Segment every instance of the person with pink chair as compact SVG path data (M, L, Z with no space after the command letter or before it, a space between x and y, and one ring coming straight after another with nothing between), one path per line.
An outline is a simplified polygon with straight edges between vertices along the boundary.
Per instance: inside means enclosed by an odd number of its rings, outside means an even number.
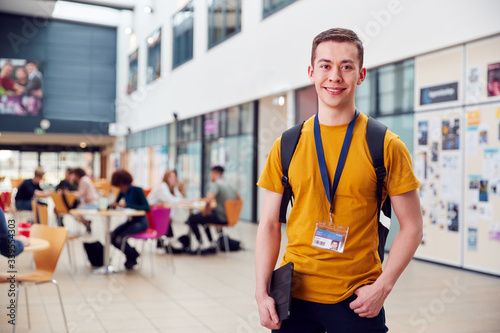
M119 207L124 208L130 208L138 210L142 210L149 212L150 208L143 191L142 188L132 185L133 178L129 172L122 169L113 173L111 181L112 186L118 187L120 191L115 203L110 204L111 209ZM111 241L114 246L119 249L122 249L126 257L125 268L131 270L137 263L137 258L139 257L139 253L123 239L128 235L140 233L148 229L148 222L146 216L132 216L128 221L118 226L111 234ZM122 242L125 242L123 249L122 247Z

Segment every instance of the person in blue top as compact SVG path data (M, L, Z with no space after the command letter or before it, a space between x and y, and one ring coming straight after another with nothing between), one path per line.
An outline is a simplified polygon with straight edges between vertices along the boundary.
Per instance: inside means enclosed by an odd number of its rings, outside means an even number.
M110 204L111 209L119 207L124 208L130 208L138 210L143 210L147 212L150 210L149 205L142 188L134 186L132 184L133 179L130 173L125 170L119 170L113 173L111 181L112 186L119 188L120 192L115 203ZM111 240L113 245L119 249L121 248L123 238L127 235L139 233L145 231L148 226L148 222L146 216L133 216L126 222L117 227L111 234ZM124 253L126 257L125 267L129 270L133 268L137 263L137 259L139 254L136 250L127 243L125 243Z
M15 197L15 205L17 210L32 210L32 205L31 201L35 198L47 197L50 196L53 190L44 190L40 187L40 183L43 178L45 173L43 168L40 166L35 169L34 178L24 180L22 184L18 188L17 193Z
M0 207L0 254L6 257L10 257L19 255L23 251L25 246L29 245L29 239L23 235L18 236L18 240L14 240L12 244L11 241L13 239L13 235L10 235L9 232L5 216L3 211ZM14 244L14 247L10 246Z

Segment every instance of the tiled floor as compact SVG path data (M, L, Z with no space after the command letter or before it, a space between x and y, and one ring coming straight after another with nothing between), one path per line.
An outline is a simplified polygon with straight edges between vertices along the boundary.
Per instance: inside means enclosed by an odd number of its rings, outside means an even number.
M65 309L71 332L152 332L187 333L224 332L235 333L268 332L260 327L254 296L254 258L253 249L255 245L256 224L240 223L236 230L230 230L234 237L243 239L248 250L227 255L220 253L214 256L202 256L178 255L174 257L176 272L172 272L169 262L165 254L154 254L155 276L151 276L150 263L147 257L142 271L106 276L92 275L86 266L81 244L76 242L78 269L76 273L70 273L66 250L62 254L55 276L61 287ZM500 332L500 278L414 260L400 279L385 305L390 332L408 333L413 332ZM64 332L64 325L55 287L49 284L28 287L32 329L28 329L25 299L21 290L17 332ZM11 327L7 322L8 286L3 283L0 287L0 332L10 332ZM24 254L18 258L17 266L30 269L30 254ZM175 230L178 235L182 234L184 225L176 225ZM94 235L101 232L98 223L94 223ZM5 262L1 259L1 269L5 272ZM120 253L114 253L117 260Z

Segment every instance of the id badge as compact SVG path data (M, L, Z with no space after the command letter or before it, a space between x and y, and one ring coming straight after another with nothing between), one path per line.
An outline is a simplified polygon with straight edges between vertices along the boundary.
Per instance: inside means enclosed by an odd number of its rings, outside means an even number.
M330 224L326 222L318 221L316 224L316 226L312 243L312 246L319 248L337 252L339 253L343 253L345 245L349 227L335 224Z

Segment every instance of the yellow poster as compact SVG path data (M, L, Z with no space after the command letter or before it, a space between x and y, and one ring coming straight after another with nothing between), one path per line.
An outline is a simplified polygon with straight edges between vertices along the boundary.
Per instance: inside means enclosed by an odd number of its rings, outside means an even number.
M479 125L480 121L480 111L478 110L474 111L469 111L467 114L467 124L468 126L475 125ZM497 117L498 115L498 109L497 111Z

